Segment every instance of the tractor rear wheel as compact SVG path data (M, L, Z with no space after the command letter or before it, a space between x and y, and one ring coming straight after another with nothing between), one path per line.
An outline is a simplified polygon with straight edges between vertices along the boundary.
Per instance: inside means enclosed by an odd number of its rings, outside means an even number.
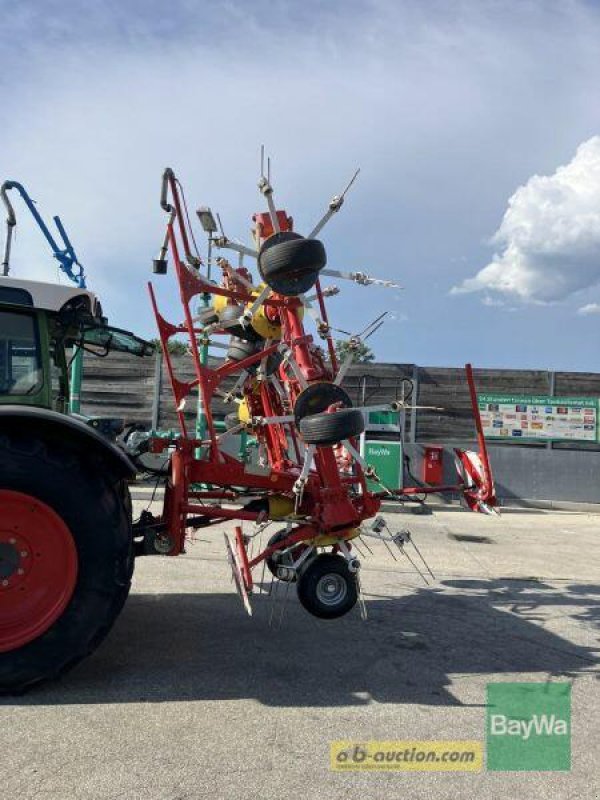
M46 440L33 434L0 439L0 692L20 692L43 680L56 677L93 652L111 628L128 595L133 569L133 539L127 486L123 480L112 478L104 463L65 444Z

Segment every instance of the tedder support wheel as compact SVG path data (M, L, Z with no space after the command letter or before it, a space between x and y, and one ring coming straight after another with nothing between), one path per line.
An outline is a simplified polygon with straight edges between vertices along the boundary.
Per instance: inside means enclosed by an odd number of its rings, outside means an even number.
M249 341L233 335L230 339L226 357L228 361L241 361L255 354L259 348L255 341Z
M198 321L202 326L206 326L211 325L219 321L219 317L217 313L213 307L207 307L205 308L201 308L198 312Z
M227 305L218 315L219 321L233 337L249 342L258 342L263 338L249 325L245 327L240 324L229 324L238 320L245 309L241 306L235 306Z
M258 268L264 282L274 291L286 296L294 296L306 292L316 283L320 271L326 264L326 251L321 241L314 239L307 239L294 232L287 231L273 234L262 245L258 258Z
M341 409L334 412L317 414L307 416L300 420L299 426L303 439L307 444L322 445L331 445L358 435L364 431L364 420L362 412L358 409Z
M226 430L230 430L236 427L240 424L239 416L237 411L234 411L227 414L224 418L224 422Z
M111 478L104 464L65 444L45 440L32 433L0 438L0 692L20 692L43 680L60 675L94 650L109 631L128 595L133 569L133 540L127 487L122 480Z
M300 543L293 547L290 551L284 554L280 552L276 552L269 556L266 560L267 567L273 576L280 580L294 582L296 581L296 575L290 578L281 576L278 572L278 567L291 567L307 546ZM274 534L268 541L267 546L271 547L284 539L290 534L284 529Z
M340 386L328 381L320 381L308 385L298 396L295 402L293 410L295 418L296 425L299 426L301 420L308 416L323 413L334 404L341 408L352 408L352 402L347 392Z
M324 619L332 619L340 617L349 612L357 602L358 596L358 589L356 575L350 571L346 559L341 556L328 553L319 555L309 563L299 577L297 585L297 591L300 602L309 613Z
M260 349L258 343L253 341L248 341L235 336L231 336L226 356L227 361L241 361L257 353ZM266 357L265 370L266 377L272 375L279 367L283 359L279 352L274 352ZM246 371L250 374L256 373L261 363L259 361L246 367Z

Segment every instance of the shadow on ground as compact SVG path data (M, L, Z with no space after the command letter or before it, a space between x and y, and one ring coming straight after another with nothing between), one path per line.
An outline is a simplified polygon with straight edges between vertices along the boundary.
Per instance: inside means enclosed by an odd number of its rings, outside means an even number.
M528 579L499 578L491 580L467 579L446 580L440 585L467 593L472 597L479 597L490 603L497 609L502 609L516 615L523 621L541 623L546 619L557 615L556 606L560 607L560 614L574 620L587 623L600 628L600 585L589 583L569 583L558 587L534 578Z
M600 586L574 584L562 590L534 581L499 580L453 581L397 599L367 596L368 621L363 621L357 612L333 623L316 620L303 612L291 591L280 629L269 627L271 604L267 597L256 597L253 618L246 617L235 594L196 594L132 595L112 632L97 653L57 683L38 688L21 698L6 699L5 704L43 705L67 703L125 703L251 698L269 706L357 706L373 699L380 703L417 703L429 705L459 705L450 690L451 674L540 673L541 680L551 675L571 676L598 671L600 649L579 646L541 627L543 608L572 617L574 628L582 622L600 623Z

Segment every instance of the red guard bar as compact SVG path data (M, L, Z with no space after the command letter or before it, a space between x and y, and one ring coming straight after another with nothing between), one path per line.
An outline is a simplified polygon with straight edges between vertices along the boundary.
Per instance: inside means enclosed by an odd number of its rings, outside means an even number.
M465 368L476 430L479 448L479 452L484 473L486 495L489 495L493 487L492 475L486 443L483 431L472 367L471 363L466 363Z

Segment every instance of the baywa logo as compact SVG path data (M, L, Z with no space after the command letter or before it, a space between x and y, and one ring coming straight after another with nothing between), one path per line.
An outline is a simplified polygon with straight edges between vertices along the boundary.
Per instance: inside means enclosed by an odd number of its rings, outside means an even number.
M564 682L552 683L503 683L487 684L487 769L495 771L535 770L540 771L569 771L571 766L571 684Z
M374 448L372 447L369 451L369 455L373 457L388 457L391 455L391 451L387 448L383 447Z

